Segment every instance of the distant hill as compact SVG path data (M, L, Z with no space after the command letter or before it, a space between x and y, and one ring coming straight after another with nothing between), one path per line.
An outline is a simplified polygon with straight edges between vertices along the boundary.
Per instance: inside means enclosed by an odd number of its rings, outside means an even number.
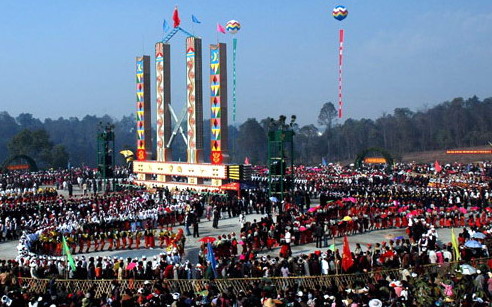
M492 160L492 154L479 155L471 154L446 154L446 150L435 150L433 151L413 152L406 154L402 155L401 162L411 162L413 161L421 163L431 163L437 160L440 163L451 163L455 162L462 163L470 163L480 161L488 161ZM448 150L492 150L492 147L488 146L476 146L478 147L455 148L451 148Z

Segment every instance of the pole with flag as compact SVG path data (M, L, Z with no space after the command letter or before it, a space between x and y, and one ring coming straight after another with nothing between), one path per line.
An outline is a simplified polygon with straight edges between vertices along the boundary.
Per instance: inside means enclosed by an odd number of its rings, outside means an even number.
M180 26L180 23L181 21L179 17L178 7L176 6L174 10L172 18L174 23L174 28L176 28Z
M201 23L196 16L192 15L192 22L195 23L200 24Z
M216 32L217 30L217 45L219 42L219 33L225 34L226 32L225 28L219 23L217 23Z
M192 15L192 31L193 35L195 34L194 31L194 24L201 24L201 21L194 15Z
M342 261L341 265L343 270L346 272L351 268L354 263L350 249L350 248L347 236L344 237L343 250L342 257Z
M214 274L214 278L217 278L217 274L216 267L217 265L214 253L213 248L210 242L208 242L207 245L207 261L209 261L212 268Z
M435 171L438 173L440 173L442 170L442 168L438 161L436 160L434 164Z
M170 28L169 25L165 19L163 21L163 30L164 34L168 32Z
M77 271L76 270L76 267L75 262L72 255L71 254L70 249L65 238L65 236L62 236L62 247L63 253L67 258L69 264L73 272Z
M462 260L461 259L461 254L460 254L458 241L454 231L454 228L452 228L451 231L451 241L453 249L455 260L456 261Z

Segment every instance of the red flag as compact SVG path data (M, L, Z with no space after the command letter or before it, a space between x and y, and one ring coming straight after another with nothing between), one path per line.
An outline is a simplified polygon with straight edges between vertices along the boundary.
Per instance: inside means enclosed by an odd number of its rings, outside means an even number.
M245 157L244 165L245 164L246 165L250 165L250 162L248 157Z
M348 239L345 235L344 239L342 256L342 260L341 265L344 271L347 271L354 263L354 261L352 257L349 245Z
M226 30L225 29L222 25L218 23L217 26L217 31L222 33L225 34L226 34Z
M436 160L434 164L434 169L435 167L436 172L438 172L438 173L442 171L442 167L440 165L437 160Z
M178 9L176 6L175 9L173 13L173 17L172 18L174 22L174 28L180 27L179 26L181 21L179 17Z

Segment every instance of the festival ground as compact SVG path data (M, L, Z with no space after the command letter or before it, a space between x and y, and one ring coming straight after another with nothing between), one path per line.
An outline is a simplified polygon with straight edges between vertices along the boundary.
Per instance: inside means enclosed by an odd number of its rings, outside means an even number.
M388 241L397 237L402 236L408 238L404 228L399 229L389 229L366 232L361 234L349 236L349 241L352 252L358 242L365 250L368 244L373 244L379 242ZM201 237L208 236L216 237L223 234L228 234L232 232L239 233L241 226L237 217L233 218L227 218L219 220L219 228L215 230L212 226L212 222L202 218L199 228ZM149 258L166 251L160 248L150 249L140 248L140 249L94 252L86 254L78 254L74 256L86 255L90 257L105 256L129 258L133 258L145 256ZM197 258L201 243L198 239L191 236L187 236L184 258L189 260L193 263L197 262ZM17 248L18 241L0 242L0 259L14 259L17 255ZM327 248L316 248L314 241L313 243L301 245L292 245L292 252L294 256L298 255L311 253L317 250L326 250ZM451 233L449 228L437 229L438 237L438 242L446 244L451 241ZM274 248L271 252L266 249L259 253L261 255L270 255L275 257L279 255L279 248ZM258 214L251 214L246 216L246 221L250 222L261 219L262 215ZM343 242L343 238L335 238L335 247L341 250ZM80 195L80 192L76 186L73 191L75 196ZM314 200L312 206L318 206L318 200ZM61 194L67 196L68 192L61 190ZM459 228L455 230L458 234L463 229ZM333 244L333 239L328 241L328 245ZM176 227L176 229L181 228L185 227L181 225Z

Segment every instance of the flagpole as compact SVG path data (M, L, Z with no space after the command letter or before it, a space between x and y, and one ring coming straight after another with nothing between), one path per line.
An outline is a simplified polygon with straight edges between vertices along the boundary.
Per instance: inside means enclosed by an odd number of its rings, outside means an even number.
M218 24L220 23L217 23L216 35L217 43L218 46L219 42L219 36L218 31L219 33L218 28Z
M338 262L336 251L336 247L335 236L333 236L333 244L334 248L333 253L334 253L335 263L336 275L338 275L338 267L337 260Z

